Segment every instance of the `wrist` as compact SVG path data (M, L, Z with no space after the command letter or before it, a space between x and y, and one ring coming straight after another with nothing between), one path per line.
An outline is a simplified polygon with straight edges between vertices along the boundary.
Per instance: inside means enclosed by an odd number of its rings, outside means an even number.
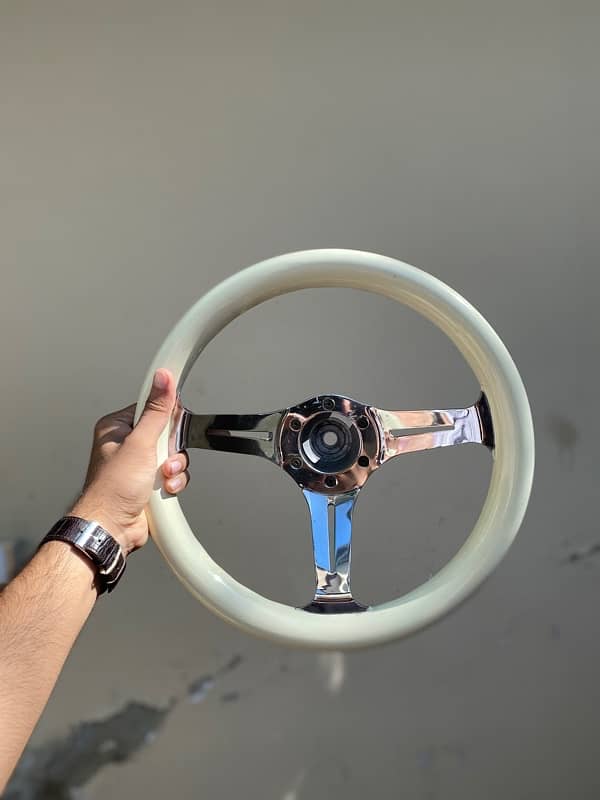
M57 541L46 541L41 548L40 552L52 560L52 571L76 570L81 576L86 578L90 587L98 592L99 587L98 580L97 569L90 559L77 548L73 545Z
M125 570L126 564L126 555L120 542L95 518L89 519L74 515L67 515L56 522L48 532L41 542L40 549L52 541L70 545L78 550L93 564L98 581L97 586L99 593L112 592L119 582Z

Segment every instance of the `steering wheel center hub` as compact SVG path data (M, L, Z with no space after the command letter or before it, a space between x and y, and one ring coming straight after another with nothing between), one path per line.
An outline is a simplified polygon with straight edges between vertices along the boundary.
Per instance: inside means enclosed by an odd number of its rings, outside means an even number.
M383 445L370 407L349 398L338 395L316 396L289 409L280 427L278 446L282 466L301 488L324 494L331 494L333 488L337 492L349 492L360 488L366 481L370 473L379 463Z
M345 471L354 465L359 455L362 445L362 439L356 423L351 419L336 412L325 412L317 415L305 425L300 435L300 448L303 458L312 468L321 473L332 474Z

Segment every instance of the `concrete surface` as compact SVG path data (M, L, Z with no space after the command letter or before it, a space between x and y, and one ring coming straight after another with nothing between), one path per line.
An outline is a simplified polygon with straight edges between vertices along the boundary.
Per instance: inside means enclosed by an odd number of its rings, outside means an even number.
M598 272L598 4L589 2L279 2L9 2L0 3L0 94L2 98L0 356L2 367L2 540L38 540L80 488L95 418L134 400L152 355L175 320L215 282L258 259L298 248L334 246L375 250L416 264L449 282L481 310L508 344L528 386L537 432L537 473L530 509L520 536L501 568L476 596L445 621L406 642L350 656L295 653L250 638L219 621L183 590L151 545L135 556L119 592L99 603L70 660L8 794L9 798L246 798L269 800L344 797L469 799L598 797L599 542L597 518ZM379 297L311 291L273 301L238 320L212 343L192 373L185 400L198 411L267 411L331 389L389 408L451 407L471 403L477 396L475 381L451 345L425 321ZM359 599L374 603L422 582L458 548L479 513L491 465L484 449L465 447L405 457L380 472L365 490L356 515L353 582ZM240 580L285 602L305 602L312 586L308 518L301 495L284 475L251 458L194 454L193 481L183 503L208 549Z

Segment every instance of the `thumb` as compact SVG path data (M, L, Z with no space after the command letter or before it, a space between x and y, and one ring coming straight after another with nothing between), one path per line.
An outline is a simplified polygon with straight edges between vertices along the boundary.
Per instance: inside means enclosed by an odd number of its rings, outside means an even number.
M146 444L151 445L155 444L168 422L175 403L175 381L172 373L165 369L158 369L155 373L151 389L142 414L132 434L134 438L143 440Z

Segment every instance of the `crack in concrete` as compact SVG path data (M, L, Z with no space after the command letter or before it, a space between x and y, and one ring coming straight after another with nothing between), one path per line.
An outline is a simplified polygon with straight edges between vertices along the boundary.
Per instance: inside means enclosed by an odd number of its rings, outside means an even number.
M73 727L66 737L52 741L38 748L26 752L7 788L4 800L74 800L80 788L90 781L98 771L108 764L125 762L141 749L151 743L175 705L174 701L163 708L133 701L106 718L92 721L84 721Z
M65 737L54 739L39 747L26 750L3 796L3 800L81 800L83 787L106 765L124 763L155 740L169 715L182 698L173 698L165 708L135 701L131 701L114 713L100 719L82 722L74 726ZM217 679L223 677L238 667L243 661L243 656L236 654L212 675L207 675L193 682L187 689L187 697L190 702L200 703L215 684ZM221 696L222 702L233 702L239 698L239 692L231 691Z

